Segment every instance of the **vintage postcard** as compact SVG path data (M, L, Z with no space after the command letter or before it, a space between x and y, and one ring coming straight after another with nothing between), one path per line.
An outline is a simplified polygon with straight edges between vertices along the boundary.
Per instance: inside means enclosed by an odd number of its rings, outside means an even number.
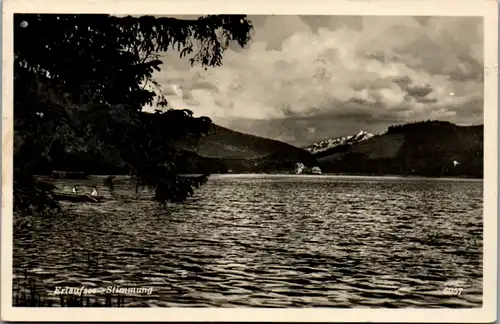
M497 236L498 4L494 0L378 1L284 1L216 0L119 1L5 0L3 6L2 194L1 315L5 321L189 321L436 322L475 323L496 321L497 271Z

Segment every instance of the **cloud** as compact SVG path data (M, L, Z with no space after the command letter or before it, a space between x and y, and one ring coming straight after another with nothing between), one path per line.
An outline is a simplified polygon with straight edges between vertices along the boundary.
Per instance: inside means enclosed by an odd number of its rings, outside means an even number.
M191 67L177 57L178 53L167 53L162 70L155 76L168 94L171 105L177 108L190 108L198 115L206 115L215 120L244 119L264 120L297 117L303 118L326 113L334 124L336 117L349 116L353 120L363 118L383 122L390 115L392 120L407 121L417 118L460 118L460 122L466 122L467 106L473 100L481 103L483 96L483 26L481 17L387 17L373 16L359 17L337 16L249 16L255 27L254 39L247 48L238 50L228 49L224 56L223 66L206 70L199 67ZM317 136L319 127L308 125L304 132ZM482 111L474 110L469 121L476 121Z
M404 88L402 88L406 91L405 100L410 100L412 99L416 101L414 102L429 103L436 103L438 100L435 98L429 98L428 95L432 93L434 91L432 87L427 84L423 86L408 86Z

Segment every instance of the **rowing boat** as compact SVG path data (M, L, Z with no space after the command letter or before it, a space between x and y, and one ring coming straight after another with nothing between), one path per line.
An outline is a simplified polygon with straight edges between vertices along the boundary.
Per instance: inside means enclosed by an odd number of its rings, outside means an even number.
M53 193L53 198L56 200L60 200L76 202L86 202L97 203L102 201L104 197L100 196L93 196L85 194L60 193Z

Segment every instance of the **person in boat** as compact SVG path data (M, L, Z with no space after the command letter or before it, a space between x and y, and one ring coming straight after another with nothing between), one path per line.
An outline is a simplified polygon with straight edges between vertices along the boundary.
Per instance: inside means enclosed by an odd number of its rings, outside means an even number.
M94 185L92 188L91 196L98 196L98 192L96 187Z
M114 176L109 176L104 179L104 186L108 187L110 190L111 191L115 190L114 189L114 184L113 182Z
M73 193L76 194L78 193L79 189L79 185L75 185L72 190Z

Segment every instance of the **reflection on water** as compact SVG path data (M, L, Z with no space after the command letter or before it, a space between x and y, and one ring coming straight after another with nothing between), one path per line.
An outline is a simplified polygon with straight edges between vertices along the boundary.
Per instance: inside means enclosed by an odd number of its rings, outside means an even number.
M116 184L116 197L99 204L66 203L67 215L51 220L32 219L26 229L15 232L14 259L15 280L23 276L24 269L39 276L42 288L51 293L56 286L104 287L108 285L154 287L153 293L126 300L125 306L318 307L480 307L482 303L482 181L322 177L221 177L213 178L184 205L169 205L166 209L151 202L146 195L135 201L134 193L125 180ZM461 296L444 296L443 287L460 287L464 289ZM95 179L78 183L89 186L100 181ZM60 182L56 185L70 187L74 182ZM60 297L53 297L55 305Z

